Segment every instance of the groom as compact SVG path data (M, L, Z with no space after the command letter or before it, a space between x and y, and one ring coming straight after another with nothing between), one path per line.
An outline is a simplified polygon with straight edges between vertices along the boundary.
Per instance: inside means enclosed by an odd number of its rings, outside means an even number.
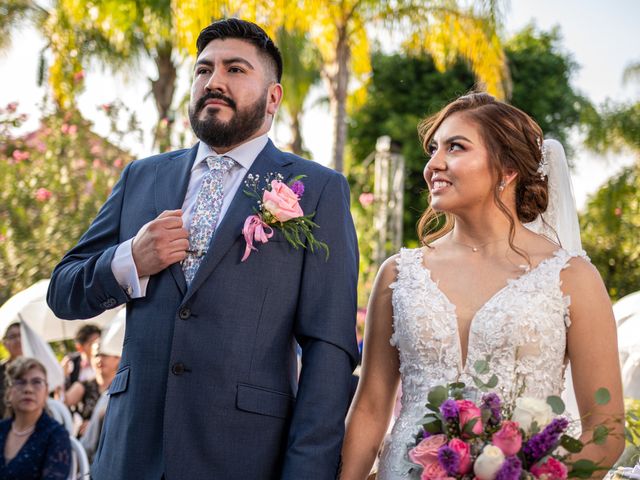
M335 479L356 353L355 329L358 256L355 232L349 210L349 192L345 178L333 171L277 149L267 136L282 97L280 52L259 26L235 18L212 23L199 34L189 110L191 125L200 142L192 148L158 155L130 163L89 229L54 270L48 294L49 306L62 318L85 318L127 303L127 323L120 368L110 388L110 401L92 472L93 479L179 480L216 479ZM282 175L284 183L304 174L300 205L305 214L315 213L313 235L327 244L330 253L291 246L281 229L273 227L273 236L243 261L246 245L242 232L245 220L259 204L246 193L248 179L259 177L261 190L268 175ZM302 349L302 366L299 377L295 341Z

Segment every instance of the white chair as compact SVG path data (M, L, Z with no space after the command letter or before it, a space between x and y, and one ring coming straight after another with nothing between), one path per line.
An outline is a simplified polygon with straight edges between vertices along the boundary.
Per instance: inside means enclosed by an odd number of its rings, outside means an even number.
M51 414L53 418L64 426L71 436L73 435L73 431L74 429L72 417L70 412L66 405L60 401L48 397L47 402L47 408Z
M68 480L90 480L90 467L87 455L84 448L79 441L74 437L70 436L70 440L72 449L72 464L71 473Z

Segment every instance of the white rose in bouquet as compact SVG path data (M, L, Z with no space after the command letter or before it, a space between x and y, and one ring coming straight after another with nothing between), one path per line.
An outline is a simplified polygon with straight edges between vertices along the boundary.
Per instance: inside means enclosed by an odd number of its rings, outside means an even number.
M535 420L540 430L550 423L553 417L552 407L546 401L530 397L521 397L516 399L516 405L511 420L517 422L522 429L529 434L532 424Z
M492 445L486 445L481 453L475 461L473 469L476 477L482 480L494 480L503 463L504 463L505 457L501 449Z

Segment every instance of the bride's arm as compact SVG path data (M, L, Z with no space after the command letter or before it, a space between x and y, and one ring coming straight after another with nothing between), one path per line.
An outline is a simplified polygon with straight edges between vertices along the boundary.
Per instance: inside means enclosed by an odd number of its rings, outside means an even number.
M624 412L618 351L616 325L607 291L598 272L593 265L581 258L573 258L570 262L570 267L562 272L562 288L565 295L569 295L571 300L570 312L571 324L568 330L567 345L572 370L574 390L582 421L582 441L591 441L595 427L603 423L612 429L604 444L598 445L591 443L571 459L585 458L609 467L614 464L624 449ZM595 402L595 392L602 387L608 388L612 399L605 405L600 405ZM602 477L607 471L602 471L595 476Z
M357 390L347 417L346 431L342 454L341 480L361 480L367 478L387 429L394 403L399 377L399 362L397 350L389 344L392 333L392 309L390 284L397 278L396 257L391 257L380 268L370 297L365 325L362 370Z

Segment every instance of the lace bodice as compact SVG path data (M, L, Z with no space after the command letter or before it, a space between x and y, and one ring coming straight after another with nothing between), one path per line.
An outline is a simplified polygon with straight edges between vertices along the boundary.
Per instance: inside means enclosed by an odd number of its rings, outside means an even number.
M399 351L402 390L401 411L380 457L378 480L396 480L413 478L408 473L411 467L406 454L408 444L413 443L429 389L434 386L459 380L473 386L472 373L486 382L493 373L499 380L495 391L507 400L518 394L542 398L560 394L564 386L566 330L570 323L568 312L569 300L560 289L560 272L573 256L585 254L572 254L562 249L516 279L511 279L478 310L471 323L467 358L463 369L461 348L455 307L432 279L429 271L423 264L423 253L421 249L402 249L397 259L398 274L395 282L390 285L393 290L393 333L390 341ZM489 373L485 376L476 374L472 367L477 360L486 360L489 354Z

